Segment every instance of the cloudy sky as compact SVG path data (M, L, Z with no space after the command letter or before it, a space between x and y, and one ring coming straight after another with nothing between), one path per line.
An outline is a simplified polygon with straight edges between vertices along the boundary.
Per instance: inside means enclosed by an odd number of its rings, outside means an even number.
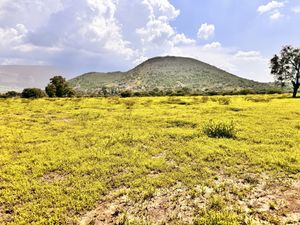
M106 71L127 70L148 58L160 55L172 55L193 57L219 67L240 76L261 81L270 81L268 62L271 56L279 51L282 45L289 44L300 47L300 1L296 0L277 1L263 0L12 0L0 0L0 65L52 65L65 71L70 75L77 75L84 72L93 71Z

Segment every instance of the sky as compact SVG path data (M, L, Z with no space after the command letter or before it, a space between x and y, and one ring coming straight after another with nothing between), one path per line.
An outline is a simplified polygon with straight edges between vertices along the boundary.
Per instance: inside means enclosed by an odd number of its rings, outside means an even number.
M282 0L278 1L264 0L13 0L0 0L0 65L50 65L63 70L69 77L92 71L106 72L111 71L127 71L150 57L170 55L192 57L216 66L239 76L258 81L273 81L269 72L269 60L274 54L279 52L282 46L288 44L296 47L300 46L300 0Z

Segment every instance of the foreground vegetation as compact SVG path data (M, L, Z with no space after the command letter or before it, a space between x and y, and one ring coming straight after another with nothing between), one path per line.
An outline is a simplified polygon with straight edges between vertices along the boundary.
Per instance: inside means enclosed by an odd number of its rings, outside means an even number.
M36 99L0 99L0 224L98 224L149 224L153 223L188 224L280 224L285 223L298 224L300 205L292 205L290 201L300 200L299 195L291 196L298 187L300 167L300 112L299 100L289 98L283 95L251 95L230 97L154 97L122 99L115 97L108 98Z

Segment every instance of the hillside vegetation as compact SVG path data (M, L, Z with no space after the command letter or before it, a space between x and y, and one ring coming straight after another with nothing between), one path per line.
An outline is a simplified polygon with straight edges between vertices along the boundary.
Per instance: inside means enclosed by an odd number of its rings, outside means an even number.
M167 56L169 57L158 57L150 59L141 64L135 68L127 72L101 73L91 73L85 74L70 80L69 82L77 91L81 91L86 93L101 92L103 88L107 88L112 93L125 90L138 91L151 91L155 89L162 90L174 90L184 88L190 89L191 91L204 92L215 91L219 92L226 91L230 91L246 89L257 91L274 88L271 84L261 83L241 78L213 66L191 58L175 57Z
M255 95L243 97L168 97L123 99L115 97L105 98L39 99L35 100L21 99L0 99L0 224L162 224L205 224L209 225L222 224L299 224L300 203L300 153L300 124L299 101L282 95L262 96Z

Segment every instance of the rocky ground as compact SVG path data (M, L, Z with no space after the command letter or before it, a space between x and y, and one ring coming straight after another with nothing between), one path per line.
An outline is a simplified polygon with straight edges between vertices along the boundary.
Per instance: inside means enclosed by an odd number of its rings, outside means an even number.
M189 224L289 224L300 224L300 181L295 181L287 179L283 180L272 181L265 174L258 177L255 175L249 175L243 179L222 176L214 181L213 185L209 186L204 186L188 187L181 183L169 188L163 188L158 190L151 196L146 199L138 200L134 200L130 197L129 192L126 188L115 190L104 197L99 203L97 208L85 214L80 221L80 225L85 225L94 224L98 225L105 224ZM211 211L223 213L232 212L236 217L231 222L221 218L219 223L213 223L208 218L207 223L200 219Z

